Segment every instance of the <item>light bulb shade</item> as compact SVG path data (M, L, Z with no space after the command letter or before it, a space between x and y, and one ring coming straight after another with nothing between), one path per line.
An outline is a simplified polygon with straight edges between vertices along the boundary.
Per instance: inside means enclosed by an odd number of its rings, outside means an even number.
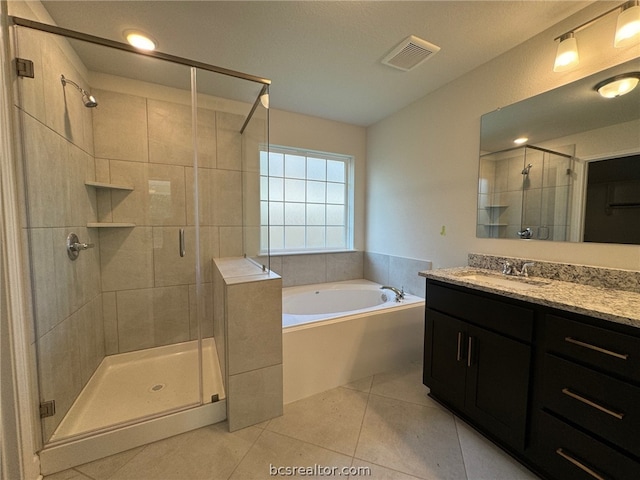
M614 98L631 92L638 84L640 80L640 72L633 72L626 74L622 74L605 80L595 85L594 89L604 98Z
M636 1L631 1L622 6L623 9L618 16L614 44L615 47L623 47L640 40L640 4Z
M572 32L571 32L560 37L560 42L558 46L556 57L553 70L556 72L560 72L568 70L579 64L579 58L577 46L577 42Z
M261 104L267 109L269 109L269 93L263 93L260 97Z

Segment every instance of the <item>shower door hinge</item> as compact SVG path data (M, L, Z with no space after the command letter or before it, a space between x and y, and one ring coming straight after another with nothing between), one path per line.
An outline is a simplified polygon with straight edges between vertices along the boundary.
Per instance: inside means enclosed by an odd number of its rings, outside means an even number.
M50 400L52 401L47 401L40 403L40 418L50 417L51 416L55 415L55 400Z
M34 65L33 61L26 59L16 58L16 65L17 75L20 77L34 78Z

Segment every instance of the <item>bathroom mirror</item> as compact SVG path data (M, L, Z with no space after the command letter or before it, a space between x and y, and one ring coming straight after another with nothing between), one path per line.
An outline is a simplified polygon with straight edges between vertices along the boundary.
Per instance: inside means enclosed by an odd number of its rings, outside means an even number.
M481 123L480 153L478 189L477 238L516 238L559 241L593 241L611 243L639 243L635 241L621 241L619 233L608 237L600 235L596 241L585 236L585 217L588 217L586 200L590 165L594 162L612 162L616 159L637 156L640 152L640 87L624 95L609 99L601 97L594 88L596 84L621 74L640 71L640 59L635 59L572 83L482 115ZM605 205L601 207L609 216L624 215L627 220L617 223L640 222L640 198L628 200L625 196L626 208L612 210ZM636 179L637 187L621 185L633 180L619 177L608 189L612 191L640 191L640 179ZM514 145L514 139L526 138L521 146Z

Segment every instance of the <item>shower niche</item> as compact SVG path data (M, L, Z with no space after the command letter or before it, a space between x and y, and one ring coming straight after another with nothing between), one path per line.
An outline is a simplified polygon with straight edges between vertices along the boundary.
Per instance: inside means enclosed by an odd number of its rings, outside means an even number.
M268 149L268 110L259 99L268 92L269 81L238 72L230 77L217 67L183 59L141 54L78 33L14 20L11 34L15 56L33 61L35 76L16 78L15 115L21 138L20 168L23 180L20 186L28 245L39 403L56 408L43 409L39 455L45 475L227 418L224 351L225 332L218 334L213 305L213 259L221 257L256 257L259 253L259 151ZM92 246L71 262L65 245L70 231ZM260 259L268 270L268 255Z
M573 189L573 156L530 145L481 155L480 159L478 193L477 228L476 233L478 238L498 238L556 240L567 240L571 232L571 201Z

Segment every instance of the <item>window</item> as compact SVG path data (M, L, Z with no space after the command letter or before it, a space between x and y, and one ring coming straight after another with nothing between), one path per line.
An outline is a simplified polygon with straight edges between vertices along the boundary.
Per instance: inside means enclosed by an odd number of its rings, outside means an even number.
M265 251L270 247L270 253L338 250L351 249L353 244L351 227L352 223L352 192L351 183L353 157L312 151L306 151L270 145L268 151L261 151L260 175L261 221L262 230L261 241L261 249Z

